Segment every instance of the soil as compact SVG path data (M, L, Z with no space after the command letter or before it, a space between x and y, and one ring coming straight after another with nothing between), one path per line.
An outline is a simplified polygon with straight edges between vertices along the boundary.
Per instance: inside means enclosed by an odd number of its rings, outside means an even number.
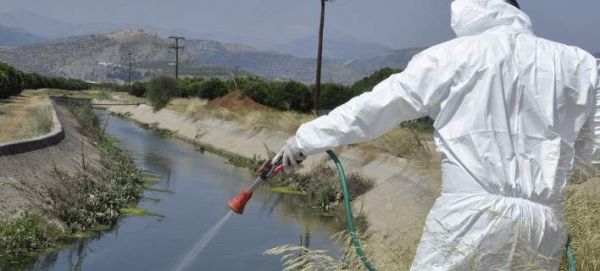
M236 90L222 97L217 98L209 102L206 106L213 107L217 107L226 108L232 111L272 111L273 109L267 106L258 103L251 98L247 96L240 90Z

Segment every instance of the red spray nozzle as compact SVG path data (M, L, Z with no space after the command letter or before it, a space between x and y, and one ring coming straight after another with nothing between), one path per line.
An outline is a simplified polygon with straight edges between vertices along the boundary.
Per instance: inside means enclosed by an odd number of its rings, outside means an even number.
M252 192L248 189L244 189L235 197L229 200L228 203L229 208L236 213L241 214L242 214L247 203L250 200L252 196Z

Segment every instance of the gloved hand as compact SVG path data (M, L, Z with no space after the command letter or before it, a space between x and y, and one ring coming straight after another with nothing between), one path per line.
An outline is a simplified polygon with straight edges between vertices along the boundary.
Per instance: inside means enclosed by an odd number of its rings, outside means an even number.
M286 171L292 171L300 167L301 162L307 158L300 150L297 144L295 137L291 137L277 154L273 160L276 161L280 159Z

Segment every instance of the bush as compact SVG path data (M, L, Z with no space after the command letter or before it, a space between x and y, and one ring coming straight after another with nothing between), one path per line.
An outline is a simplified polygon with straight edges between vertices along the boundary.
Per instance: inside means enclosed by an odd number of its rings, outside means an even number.
M128 92L131 95L138 97L144 97L146 93L146 86L143 84L139 82L136 82L132 84Z
M227 88L225 84L222 80L216 78L212 78L201 82L197 85L198 89L194 90L199 94L197 94L200 98L211 99L211 100L225 95L227 92Z
M321 86L321 101L320 105L321 109L333 109L345 103L351 99L355 96L351 89L349 87L337 84L326 83Z
M201 94L203 81L195 81L188 84L186 89L184 90L187 91L187 96L192 97L201 97Z
M257 77L247 77L245 78L240 78L237 80L237 84L240 90L242 90L244 94L251 98L255 101L261 104L268 105L268 100L270 95L269 91L270 87L267 82Z
M394 69L390 68L383 68L364 78L356 82L350 87L352 91L356 96L364 92L371 91L377 84L386 79L392 75L401 72L401 70Z
M313 101L309 88L304 84L294 81L285 81L283 82L275 82L271 83L267 101L266 100L267 105L282 110L291 110L301 112L308 112L312 109Z
M26 255L30 252L39 250L50 247L56 240L57 237L60 233L58 229L44 222L42 218L35 216L26 215L26 216L7 221L0 223L0 249L3 254L13 256L22 256Z
M174 78L165 76L161 76L153 79L149 82L147 87L146 96L150 102L153 107L155 111L157 111L165 107L170 101L172 97L179 96L179 93L177 81Z
M0 99L7 98L11 96L17 95L21 93L23 89L23 76L21 72L10 66L0 62Z

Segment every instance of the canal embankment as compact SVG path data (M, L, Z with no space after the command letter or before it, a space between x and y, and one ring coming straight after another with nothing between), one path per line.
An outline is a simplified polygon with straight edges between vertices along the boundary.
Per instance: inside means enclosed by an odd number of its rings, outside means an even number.
M369 226L368 234L372 243L393 248L402 243L406 250L403 254L410 259L422 230L423 220L439 192L439 181L434 177L429 177L417 169L416 162L383 152L375 151L366 152L360 146L351 146L336 149L349 175L358 174L374 181L374 186L366 194L354 199L354 209L356 214L364 214ZM267 157L267 149L277 151L291 134L284 131L278 131L247 125L231 120L226 120L208 116L195 118L173 110L165 109L155 112L150 106L142 104L133 106L111 106L105 107L108 111L161 131L169 131L172 135L201 146L207 146L218 153L233 154L249 159ZM309 157L300 173L306 173L319 168L328 161L325 155ZM389 265L398 260L385 256L373 255L381 261L392 261L381 265ZM389 254L389 251L375 249L372 254ZM429 168L430 173L436 173L435 168Z
M53 102L54 127L47 136L58 140L45 140L43 135L32 140L17 142L20 151L0 156L0 220L0 263L7 269L24 268L40 253L52 249L82 234L77 234L91 229L106 228L113 224L122 212L121 208L127 204L139 200L143 191L142 175L128 155L117 148L109 139L102 137L101 133L102 125L90 107L71 106L62 102Z

